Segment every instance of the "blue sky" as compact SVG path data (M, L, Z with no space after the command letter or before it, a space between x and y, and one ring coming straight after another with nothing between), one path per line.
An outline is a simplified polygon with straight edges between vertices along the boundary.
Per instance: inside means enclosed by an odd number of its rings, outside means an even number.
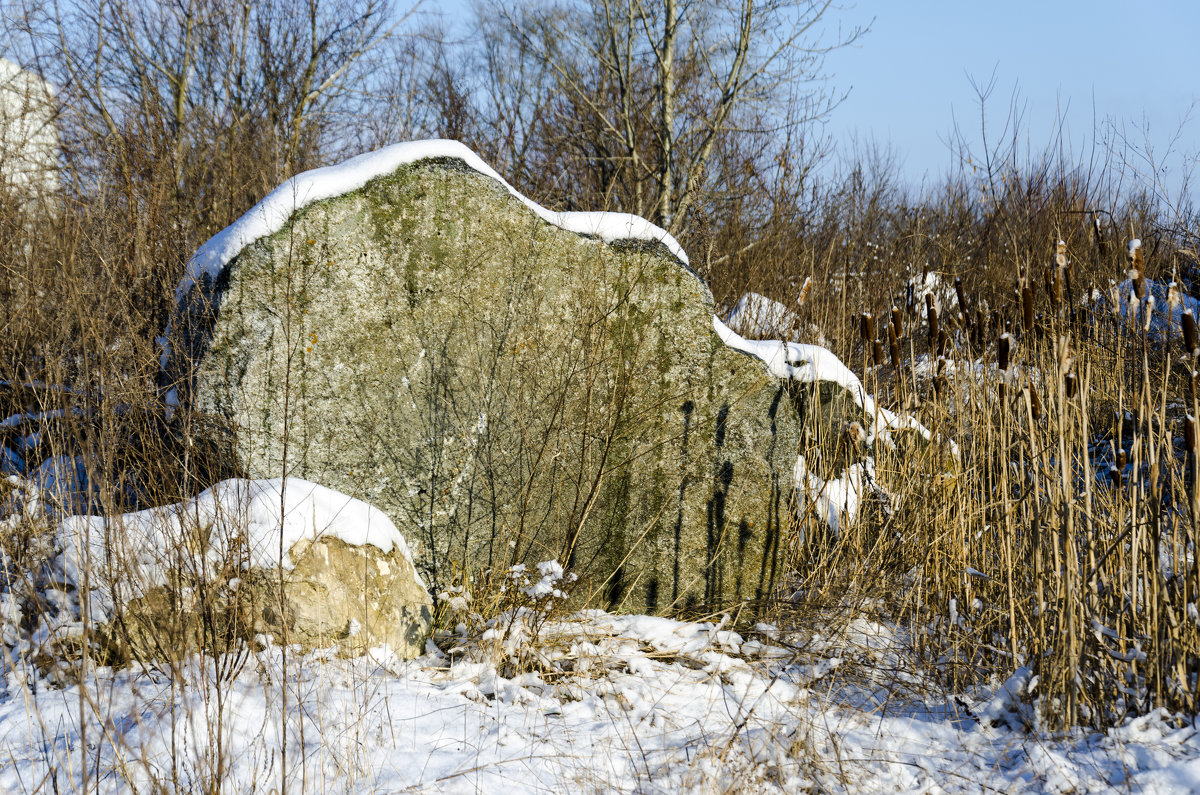
M1140 172L1139 181L1150 181L1152 172L1142 156L1152 153L1163 190L1174 197L1200 151L1200 0L1142 0L1138 2L1055 0L834 0L844 7L829 12L830 27L871 24L871 30L852 47L831 53L826 65L833 88L851 92L824 127L843 153L851 149L855 140L890 146L899 161L901 177L913 187L940 180L955 162L946 143L957 123L969 142L977 148L980 137L979 104L971 79L984 86L995 76L995 86L988 105L990 135L1000 133L1014 95L1024 117L1024 139L1034 152L1041 152L1051 139L1057 115L1063 116L1065 143L1074 159L1104 154L1092 145L1108 142ZM445 0L427 8L461 20L469 17L470 0ZM1200 184L1191 186L1191 196L1200 196Z
M1089 156L1093 140L1127 141L1136 147L1127 157L1146 174L1145 148L1167 168L1163 181L1174 192L1200 146L1200 1L1064 2L1058 0L985 2L973 0L862 0L839 14L847 24L872 24L871 32L852 48L834 53L826 64L836 86L852 89L849 97L830 119L826 129L843 148L856 136L891 145L909 181L937 180L953 162L946 142L956 121L972 143L980 141L979 104L969 78L985 85L995 75L995 89L988 104L992 135L999 132L1015 90L1033 150L1039 151L1049 142L1057 113L1063 113L1065 138L1076 156Z

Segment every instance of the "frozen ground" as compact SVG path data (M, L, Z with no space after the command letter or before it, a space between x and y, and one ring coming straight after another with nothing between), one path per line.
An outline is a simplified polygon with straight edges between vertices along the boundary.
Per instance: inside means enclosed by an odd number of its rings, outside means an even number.
M848 623L836 638L804 637L802 650L766 626L757 638L744 638L717 625L591 612L543 625L520 670L511 670L501 642L444 638L422 658L403 664L379 649L373 659L343 660L283 654L277 647L246 656L238 666L195 658L179 670L95 670L78 686L50 690L30 673L9 669L0 706L0 790L7 792L79 791L86 767L88 788L103 792L202 789L219 768L227 792L274 791L286 770L288 792L798 792L1186 792L1200 789L1200 740L1192 723L1155 714L1106 733L1052 737L1026 731L1004 690L974 698L940 695L915 680L892 631L862 616ZM982 714L995 717L998 725L980 723Z

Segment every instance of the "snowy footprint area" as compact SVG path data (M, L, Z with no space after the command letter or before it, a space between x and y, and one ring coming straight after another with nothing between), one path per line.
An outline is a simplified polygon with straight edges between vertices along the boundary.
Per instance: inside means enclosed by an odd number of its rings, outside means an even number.
M343 660L320 654L287 656L277 646L248 656L230 671L229 660L194 657L176 672L99 669L79 685L56 690L10 669L0 704L0 788L5 792L80 791L86 761L88 791L198 790L217 776L231 793L278 789L286 769L287 792L814 792L1185 792L1200 789L1200 740L1193 725L1155 714L1110 731L1052 739L1006 725L983 725L974 715L995 714L1003 699L936 698L907 685L888 628L860 618L850 628L867 643L807 642L803 655L763 639L747 639L718 625L589 612L541 628L541 663L508 678L469 642L444 641L417 660L402 663L380 649L370 658Z

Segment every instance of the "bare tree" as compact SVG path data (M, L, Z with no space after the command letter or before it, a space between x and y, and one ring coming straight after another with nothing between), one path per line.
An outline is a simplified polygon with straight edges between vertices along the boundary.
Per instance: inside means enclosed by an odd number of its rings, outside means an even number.
M5 12L6 51L55 85L64 199L85 231L87 258L124 271L124 286L135 305L147 307L145 332L160 328L167 302L185 260L199 243L236 219L273 187L298 170L315 167L357 148L364 100L376 83L373 60L394 44L415 6L400 6L396 0L165 0L59 0L47 5L17 0Z
M496 130L520 121L536 131L523 137L544 140L545 156L519 158L527 169L541 169L516 176L534 181L548 173L570 175L561 187L563 193L602 196L607 205L647 216L676 233L684 229L697 202L710 191L709 179L725 138L769 132L779 141L829 112L841 98L829 88L822 71L826 54L855 40L863 33L859 27L827 37L823 25L832 7L830 0L691 0L568 0L514 11L496 0L487 0L480 8L482 40L522 64L520 69L509 66L488 85L481 130ZM488 56L489 73L495 71L499 59ZM553 90L530 93L530 85Z

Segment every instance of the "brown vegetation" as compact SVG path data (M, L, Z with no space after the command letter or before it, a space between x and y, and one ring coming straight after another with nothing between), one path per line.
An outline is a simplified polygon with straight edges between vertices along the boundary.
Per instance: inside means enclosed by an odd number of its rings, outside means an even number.
M398 37L399 10L365 1L357 5L281 2L180 5L76 3L70 16L47 17L32 8L11 34L26 62L55 82L63 147L62 194L38 203L7 201L0 207L0 407L5 415L71 408L25 457L30 468L58 453L84 456L95 503L109 512L196 493L221 473L194 449L195 429L166 423L156 388L159 335L186 257L288 175L385 141L434 133L462 137L530 196L559 209L607 209L646 213L676 231L722 305L752 289L780 300L825 337L888 408L908 408L960 451L955 465L936 444L924 453L878 451L877 479L891 503L831 539L798 510L790 588L768 607L797 622L812 608L877 597L907 627L935 675L959 687L1032 666L1044 715L1055 724L1106 723L1159 706L1194 713L1200 705L1200 570L1197 566L1196 387L1194 341L1159 340L1097 308L1094 296L1126 277L1125 240L1142 239L1139 279L1171 281L1195 296L1199 224L1193 208L1170 207L1121 181L1117 163L1071 163L1052 153L1026 160L1012 143L963 156L950 178L918 195L903 188L888 156L869 152L837 170L815 168L825 147L806 122L830 108L828 92L808 93L794 106L799 78L817 75L824 45L815 39L787 64L772 59L771 6L752 19L709 3L710 23L750 32L710 71L701 60L703 26L679 33L673 60L662 51L674 29L669 10L645 16L636 2L607 17L598 3L573 27L556 11L489 17L471 43L451 43L442 34ZM929 300L908 285L936 273L945 292ZM21 539L6 539L10 560L22 560ZM802 19L787 36L808 36Z

